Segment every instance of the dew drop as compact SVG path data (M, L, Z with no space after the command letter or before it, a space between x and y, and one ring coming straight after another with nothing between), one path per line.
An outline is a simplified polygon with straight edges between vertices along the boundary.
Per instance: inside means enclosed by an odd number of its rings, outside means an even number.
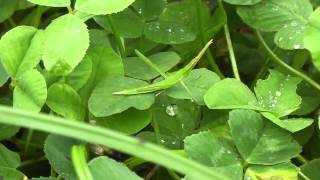
M293 21L289 24L294 27L298 25L299 24L295 21Z
M276 96L281 96L281 92L280 91L276 91Z
M167 142L163 139L160 139L161 144L162 143L163 143Z
M171 116L172 117L176 116L176 112L178 108L176 105L170 105L166 107L166 111L167 115Z
M302 46L300 44L296 44L295 46L294 44L294 49L298 49Z
M172 31L172 29L169 28L168 31L170 34Z

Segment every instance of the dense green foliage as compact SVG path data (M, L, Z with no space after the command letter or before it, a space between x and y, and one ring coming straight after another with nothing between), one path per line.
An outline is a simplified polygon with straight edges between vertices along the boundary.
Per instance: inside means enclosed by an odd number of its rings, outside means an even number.
M0 0L0 179L15 180L29 178L33 180L138 180L142 179L167 180L189 179L196 180L275 180L318 180L320 176L320 140L319 131L320 109L320 0L120 0Z

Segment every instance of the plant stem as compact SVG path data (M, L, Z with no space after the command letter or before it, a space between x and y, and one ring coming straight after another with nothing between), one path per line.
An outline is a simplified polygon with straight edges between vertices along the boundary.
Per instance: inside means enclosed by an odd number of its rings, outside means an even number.
M121 152L129 154L166 167L187 175L203 180L222 180L227 179L226 176L221 173L194 161L178 155L168 150L148 142L142 142L135 138L131 137L110 129L89 125L84 123L62 118L32 112L24 110L9 108L11 107L0 106L0 123L11 125L24 127L56 134L89 142L103 145Z
M33 159L21 162L19 166L19 168L26 166L27 166L37 163L48 160L45 158L47 157L39 157L41 158Z
M266 73L268 70L270 63L271 59L270 56L266 56L268 57L266 58L264 63L261 68L260 68L253 81L252 80L251 88L254 88L255 85L259 79L263 78ZM276 53L276 51L279 49L277 48L279 47L275 46L272 51Z
M122 40L118 32L115 27L113 20L114 19L110 16L112 15L106 15L107 20L114 35L116 39L120 53L121 57L124 58L126 57L126 54L124 46L122 42Z
M30 130L27 130L27 136L25 144L24 151L26 153L28 151L31 140L34 132L32 129L28 129Z
M71 6L67 6L68 12L69 14L73 14L73 10Z
M310 178L305 175L305 174L300 171L298 173L302 178L306 180L310 180Z
M299 77L307 82L318 90L320 91L320 84L319 84L315 81L306 75L299 71L293 68L284 62L275 54L274 53L268 46L264 40L261 34L256 30L255 29L255 33L258 41L263 48L266 53L270 56L272 61L282 67L289 71L291 73Z
M202 0L196 0L197 17L198 25L198 29L202 45L203 47L206 43L206 38L205 38L203 22L202 17L201 4L202 6ZM225 78L223 74L216 63L214 58L209 49L207 50L206 51L206 56L209 64L213 70L214 71L219 75L221 79Z
M228 24L225 24L224 26L224 30L226 39L229 52L230 59L232 66L233 73L235 78L240 81L241 81L241 80L238 69L236 60L234 51L232 43L229 29Z
M71 155L72 163L76 172L77 176L78 176L79 180L93 180L93 178L88 167L86 157L87 159L87 151L85 145L73 145L71 149Z
M308 162L308 160L301 155L300 154L296 157L294 158L302 164L304 164Z

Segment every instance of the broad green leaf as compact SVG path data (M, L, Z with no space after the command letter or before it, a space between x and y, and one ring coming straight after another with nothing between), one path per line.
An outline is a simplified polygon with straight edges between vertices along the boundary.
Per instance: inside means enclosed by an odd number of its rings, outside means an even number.
M146 0L136 0L132 5L135 10L142 16L147 20L152 20L158 17L163 11L166 6L167 2L166 0L152 0L154 1Z
M320 104L320 94L318 89L317 91L317 89L306 82L302 81L298 86L297 92L300 97L301 95L302 101L302 102L299 109L295 111L292 113L290 114L297 115L305 115L309 114L318 108Z
M16 180L27 179L27 177L21 172L15 169L16 168L2 167L0 165L0 177L3 178L1 177L5 178L3 177L7 178L4 180Z
M198 125L199 121L200 112L197 105L188 100L181 100L175 99L168 97L164 94L158 96L155 103L153 107L152 106L153 119L157 124L152 124L153 126L157 125L159 129L159 133L161 134L159 138L161 143L167 147L174 148L180 148L183 143L183 139L194 132Z
M179 44L188 42L192 41L196 39L196 34L190 30L190 29L180 22L159 21L155 22L151 22L146 24L144 32L145 36L149 39L155 42L165 44Z
M6 83L9 78L9 76L5 70L2 64L1 63L0 61L0 87L1 87Z
M1 39L0 42L0 57L2 64L7 72L10 76L15 78L18 74L31 69L35 67L40 61L42 55L43 49L44 38L43 31L39 30L39 32L36 28L28 26L19 26L8 31Z
M3 124L0 124L0 141L6 139L10 138L11 137L16 134L19 130L20 129L19 127L11 126Z
M262 1L263 0L222 0L224 1L231 4L238 5L253 5L258 3Z
M301 130L304 129L309 126L313 123L313 119L307 118L296 118L284 119L280 119L275 115L271 113L267 112L262 112L262 115L273 122L274 123L279 126L293 133Z
M45 68L50 72L57 75L66 75L70 73L80 62L83 58L89 45L89 34L86 26L82 20L71 14L67 14L56 19L45 29L46 40L45 40L43 60Z
M70 0L27 0L30 2L36 4L45 6L58 7L65 7L70 6L70 2L71 4Z
M137 38L141 36L143 31L144 26L144 22L142 18L140 17L130 9L129 8L118 13L110 15L110 17L113 21L113 25L117 32L121 37L128 38ZM107 16L98 16L94 17L94 19L97 23L109 32L113 32L110 26L108 21Z
M95 15L102 15L115 13L119 12L123 10L134 2L136 0L120 0L122 1L114 0L77 0L75 5L75 9L83 12Z
M309 20L304 33L303 36L303 41L305 48L309 50L311 53L313 60L314 65L316 66L319 71L320 71L320 48L318 43L320 40L320 8L317 8L311 15L309 18Z
M298 49L303 48L302 38L302 34L307 23L307 19L313 11L311 3L307 0L291 0L289 4L287 0L270 0L266 1L262 1L254 6L238 6L238 13L245 22L254 28L258 29L262 31L279 31L275 37L275 42L279 47L287 49Z
M19 166L20 162L20 158L19 154L8 149L2 144L0 142L0 167L17 168ZM1 173L0 176L2 175Z
M256 95L260 105L263 108L276 113L280 117L285 116L298 109L301 102L301 97L297 95L296 91L298 83L301 81L299 78L293 77L290 75L286 75L274 70L270 70L270 76L265 80L259 80L256 85L255 90Z
M130 57L123 60L125 73L128 76L139 79L144 80L151 80L159 76L160 76L160 74L149 66L138 57ZM181 59L177 53L173 52L162 52L155 54L148 57L152 62L164 72L168 71L169 70L179 63L180 59Z
M69 119L78 120L83 120L85 114L85 110L82 103L81 98L75 90L70 86L66 84L54 83L48 90L48 95L46 103L50 108L53 111L60 115Z
M84 103L86 104L93 90L102 79L109 76L118 76L124 75L124 71L123 64L121 59L114 51L111 47L105 47L107 46L106 42L100 42L104 44L103 45L96 41L92 42L93 43L97 43L99 44L94 44L92 48L90 47L87 54L84 59L83 61L87 61L88 60L92 61L92 72L87 82L80 90L80 94L82 98Z
M290 163L281 163L283 164L279 164L271 166L267 166L251 165L249 167L246 171L244 179L249 180L249 179L252 180L270 179L293 180L297 180L298 176L298 171L299 171L298 167L297 167Z
M65 76L65 82L71 86L76 90L78 90L85 86L89 79L92 73L93 67L92 69L93 63L92 65L92 60L88 58L84 59L83 59L74 70L74 71L70 73L66 78Z
M35 5L26 0L19 0L18 4L16 8L16 10L22 10L35 6Z
M0 106L0 123L4 123L9 125L20 126L46 132L66 136L60 139L64 140L67 137L74 138L95 144L99 144L124 153L155 163L184 174L197 177L202 180L210 180L214 179L219 180L226 180L225 176L213 170L209 169L205 166L188 159L166 149L148 142L142 142L140 140L109 129L97 127L77 121L73 121L53 116L21 110L13 109L9 107Z
M194 33L197 33L199 30L199 26L200 26L198 18L198 12L197 7L201 11L200 16L201 21L203 27L207 27L207 23L209 22L210 16L210 10L205 2L205 1L185 0L181 0L183 1L174 1L167 4L166 8L162 13L159 18L159 22L170 22L179 24L183 25Z
M111 77L106 77L101 81L97 85L93 91L91 96L88 102L90 112L97 117L102 117L109 116L114 114L123 112L131 107L133 107L139 110L145 110L149 108L153 104L154 100L154 94L148 93L150 94L142 94L129 96L121 95L114 95L113 93L121 90L126 89L134 88L148 85L146 82L126 77L116 76L109 76Z
M71 153L71 147L74 145L79 144L79 142L73 139L67 138L62 136L54 135L49 135L46 140L44 146L44 150L46 158L48 159L50 164L58 174L60 174L63 178L68 179L77 179L77 176L72 165L70 151Z
M220 80L219 76L217 75L213 72L203 68L202 69L198 69L192 70L188 76L187 77L183 79L183 81L190 91L192 96L192 98L190 95L184 87L179 83L172 87L166 90L166 94L171 97L179 99L190 99L194 98L198 104L203 105L205 104L203 98L205 94L212 85L213 85Z
M207 166L212 167L218 171L227 175L230 179L235 180L241 180L243 175L243 171L241 163L237 156L235 149L231 147L231 146L215 137L214 134L209 131L201 132L197 134L194 134L185 138L184 143L184 148L189 157L190 157L194 160L199 162Z
M258 104L257 100L255 96L248 87L239 81L235 79L226 78L226 79L220 81L214 84L206 93L204 97L204 100L207 106L211 109L239 109L237 108L250 109L259 110Z
M14 89L13 98L13 106L14 108L18 108L30 110L32 111L39 112L44 104L46 100L47 96L47 89L45 80L42 74L36 70L32 69L23 73L18 76L15 82L16 85Z
M132 171L123 164L116 161L106 156L101 156L99 157L94 159L90 161L88 165L91 172L93 178L96 180L110 179L115 180L142 180L142 178L138 176Z
M243 159L250 164L272 165L284 162L289 162L291 158L296 156L300 153L301 147L293 139L288 132L268 122L263 120L260 114L255 112L251 110L234 110L230 112L229 119L229 124L234 142Z
M307 163L302 165L300 168L301 168L301 172L311 180L315 180L320 179L320 174L319 170L320 164L320 159L314 159L311 161L307 162ZM298 178L302 180L304 178Z
M106 117L100 118L93 118L95 119L97 124L101 126L121 132L127 134L133 134L137 133L147 126L150 122L152 117L151 115L152 115L150 111L140 111L133 108L131 108L121 113Z
M0 3L0 23L1 23L11 16L14 12L16 8L17 3L21 0L1 0Z

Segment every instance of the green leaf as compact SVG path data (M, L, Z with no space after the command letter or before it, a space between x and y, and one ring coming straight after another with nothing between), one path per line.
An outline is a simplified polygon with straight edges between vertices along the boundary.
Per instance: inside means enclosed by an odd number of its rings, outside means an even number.
M11 126L3 124L0 124L0 141L6 139L7 139L13 136L18 132L20 128L19 127Z
M92 69L93 64L91 59L87 58L85 59L83 59L74 70L74 71L70 73L66 78L65 76L65 82L71 86L76 90L78 90L85 86L89 79L92 73L93 67Z
M45 6L58 7L65 7L70 6L70 2L71 4L70 0L27 0L30 2L36 4Z
M132 5L135 10L147 20L152 20L158 17L163 11L166 6L167 2L166 0L152 0L154 1L146 0L136 0Z
M187 0L183 0L181 1L173 1L167 4L165 11L163 11L159 18L160 23L161 22L168 22L180 24L191 30L195 34L199 32L199 27L200 25L199 20L202 20L201 21L201 26L206 27L207 27L207 23L209 22L210 16L210 10L208 6L204 1ZM198 7L200 12L199 17L199 19L198 18Z
M43 31L37 30L36 28L28 26L19 26L9 31L1 38L0 43L0 57L2 64L7 72L11 77L15 77L19 75L18 74L31 69L35 67L39 62L42 56L44 39Z
M69 120L47 115L43 115L36 113L14 109L8 107L0 106L0 123L3 123L11 125L27 127L33 129L66 136L90 142L91 143L100 144L119 151L125 153L144 159L147 161L153 162L181 173L189 175L193 177L197 177L202 180L210 180L214 179L219 180L223 180L227 178L225 176L210 169L209 169L202 165L193 161L187 159L170 151L153 144L146 142L141 142L141 140L118 133L109 129L101 128L75 121L71 121ZM60 142L65 139L65 137L58 140Z
M132 57L124 59L123 64L124 62L125 75L135 78L143 80L151 80L159 76L160 76L158 72L153 69L144 62L138 57ZM177 53L173 52L159 52L161 53L154 54L148 57L151 61L153 63L158 67L164 72L166 72L171 69L179 63L180 59L181 59Z
M266 179L270 179L293 180L297 180L299 168L290 163L281 163L283 164L279 164L271 166L267 166L251 165L249 167L246 171L244 180L245 179L256 180Z
M5 70L2 64L0 62L0 87L1 87L6 83L9 78L9 76Z
M236 146L242 157L245 161L251 164L272 165L284 162L289 162L291 158L296 156L301 152L301 148L293 139L287 131L283 130L272 124L263 120L261 115L251 110L234 110L230 112L229 119L229 124L231 131L232 136Z
M160 135L159 138L161 143L167 147L174 148L180 148L183 143L182 140L187 136L193 133L198 126L200 113L198 106L188 100L182 100L174 99L169 97L164 94L158 96L155 103L153 107L152 106L153 119L156 124L151 124L154 126L158 126Z
M253 5L258 3L262 1L263 0L222 0L224 1L231 4L238 5Z
M196 34L190 30L190 29L181 23L179 22L159 21L155 22L153 22L147 23L144 32L145 36L149 39L155 42L165 44L179 44L188 42L192 41L196 39Z
M95 15L102 15L115 13L119 12L123 10L134 2L136 0L125 0L117 1L111 0L113 1L107 0L77 0L75 5L75 9L83 12Z
M0 167L15 168L17 168L19 166L20 162L20 158L19 154L8 149L2 144L0 142ZM1 173L0 175L2 175Z
M137 38L141 36L143 31L144 26L144 22L142 18L135 13L130 9L125 9L125 10L115 14L110 15L110 19L112 17L113 25L119 35L120 36L126 38ZM94 17L94 19L97 23L109 32L113 32L110 26L108 21L107 16L98 16Z
M262 112L262 115L273 122L274 123L279 126L293 133L301 130L304 129L309 126L313 123L313 119L307 118L296 118L284 119L280 119L275 115L271 113L267 112Z
M3 177L4 177L9 180L18 180L22 179L27 178L24 174L14 168L5 167L1 167L0 165L0 176Z
M292 112L299 108L299 106L301 103L301 97L297 95L296 91L298 83L301 81L299 78L293 77L290 75L286 75L274 70L270 70L270 76L265 80L259 80L256 85L255 92L261 107L277 114L278 117L282 117L288 115Z
M89 45L89 34L86 26L82 20L71 14L67 14L56 19L45 29L46 40L45 40L43 60L45 68L50 72L57 75L66 75L70 73L80 62L83 58Z
M93 90L102 79L109 76L124 75L124 71L123 64L120 57L115 53L113 49L109 47L104 47L108 44L105 44L106 42L100 42L104 45L99 44L90 46L94 46L89 48L88 52L83 61L87 61L88 60L92 61L92 72L89 79L85 85L80 90L80 94L82 98L84 103L86 104ZM96 41L90 41L93 43L99 43ZM101 39L103 40L105 41L105 39Z
M206 132L201 132L197 134L194 134L185 138L184 143L184 148L189 157L207 166L212 167L218 171L227 175L230 179L235 180L241 180L243 175L243 171L241 163L237 156L236 151L231 146L215 137L214 134L209 131L204 131Z
M287 0L270 0L266 1L262 1L254 6L238 6L238 13L243 20L252 27L262 31L279 31L276 35L274 40L277 45L282 48L289 49L298 49L303 48L302 38L302 34L307 23L307 19L313 11L311 3L307 0L291 0L289 4Z
M20 1L18 0L1 0L0 3L0 23L1 23L11 16L15 11L17 3Z
M131 108L121 113L106 117L100 118L93 118L95 119L97 124L101 126L121 132L127 134L133 134L137 133L147 126L150 122L152 117L151 115L152 115L150 111L140 111L133 108Z
M142 178L138 176L132 171L125 166L125 165L105 156L101 156L99 157L94 159L90 161L88 165L92 175L94 179L99 180L105 179L120 180L142 180Z
M257 100L255 96L248 87L239 81L235 79L226 78L226 79L220 81L214 84L206 93L204 97L204 100L207 106L211 109L239 109L237 108L250 109L259 110L258 104Z
M53 111L60 115L69 119L78 120L83 120L85 114L85 110L82 104L81 98L75 90L70 86L66 84L54 83L48 90L48 97L46 103L50 108Z
M46 140L44 146L44 150L46 158L48 159L50 164L58 174L60 174L63 178L68 179L77 179L77 176L72 165L70 151L71 153L71 147L74 145L79 144L79 142L73 139L68 138L56 135L49 135Z
M298 86L297 92L300 97L301 95L302 101L302 102L299 109L292 113L290 114L297 115L305 115L309 114L318 108L320 104L320 95L319 90L318 90L312 86L311 86L306 82L302 81Z
M47 89L45 80L42 74L36 70L32 69L23 73L18 76L15 83L16 83L16 87L14 88L13 99L13 107L16 108L27 109L32 111L39 112L44 104L46 100L47 96Z
M190 99L195 98L196 102L200 105L205 105L203 97L210 87L220 80L219 76L213 72L203 68L200 69L195 69L191 71L189 75L185 78L184 77L183 81L190 91L192 96L192 98L190 95L183 86L179 83L170 88L166 90L166 94L171 97L178 99Z
M319 165L320 167L320 159L314 159L311 161L307 162L307 163L302 165L300 168L301 168L301 172L311 180L316 180L320 178Z
M121 95L115 95L112 93L125 89L134 88L143 86L148 85L146 82L126 77L116 76L109 76L111 77L106 77L98 83L96 87L93 91L88 103L90 112L97 117L103 117L122 112L132 107L133 107L139 110L144 110L149 108L153 104L154 100L154 95L150 93L148 94L142 94L129 96Z
M311 15L309 18L309 20L304 33L303 36L303 41L305 48L309 50L311 53L313 60L314 65L316 66L319 71L320 71L320 49L318 43L320 40L320 19L320 8L317 8Z

